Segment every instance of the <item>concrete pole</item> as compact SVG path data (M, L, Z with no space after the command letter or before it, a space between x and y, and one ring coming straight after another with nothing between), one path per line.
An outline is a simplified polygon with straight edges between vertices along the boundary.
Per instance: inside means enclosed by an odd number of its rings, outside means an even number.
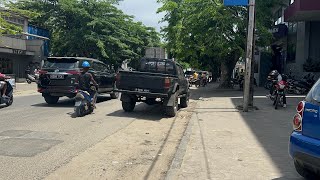
M246 62L245 82L244 91L244 95L243 110L244 112L248 112L249 107L250 95L250 87L253 85L250 83L251 75L252 62L253 52L253 48L254 30L255 10L255 0L250 0L249 3L249 13L248 32L247 43Z

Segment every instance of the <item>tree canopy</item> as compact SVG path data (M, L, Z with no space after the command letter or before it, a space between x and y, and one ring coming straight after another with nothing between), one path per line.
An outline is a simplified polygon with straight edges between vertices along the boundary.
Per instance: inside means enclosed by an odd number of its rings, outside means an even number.
M134 22L133 17L125 14L116 7L118 0L27 0L21 0L16 3L14 7L35 12L40 15L29 21L34 25L48 29L51 33L51 53L55 56L81 56L97 58L111 64L119 65L123 61L129 59L137 59L144 55L145 48L149 46L160 46L160 37L158 32L153 28L147 27L140 22Z
M172 56L182 61L188 62L192 65L204 68L208 67L217 71L217 65L221 65L221 70L222 86L229 86L232 71L239 58L244 56L246 47L247 23L248 12L246 7L227 7L223 5L223 0L157 0L164 5L157 11L166 13L163 21L168 22L168 26L163 29L164 37L167 42L167 47ZM276 4L274 0L257 0L256 28L257 44L261 46L268 44L272 40L272 36L268 31L271 27L273 23L272 12L272 7Z

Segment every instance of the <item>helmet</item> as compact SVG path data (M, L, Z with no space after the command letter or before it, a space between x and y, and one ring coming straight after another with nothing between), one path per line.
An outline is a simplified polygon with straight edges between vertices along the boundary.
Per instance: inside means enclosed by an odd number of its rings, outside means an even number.
M82 67L85 68L90 68L90 63L88 61L84 61L82 64Z
M280 73L276 70L274 70L270 72L268 76L268 80L273 80L277 79L277 78L279 74Z

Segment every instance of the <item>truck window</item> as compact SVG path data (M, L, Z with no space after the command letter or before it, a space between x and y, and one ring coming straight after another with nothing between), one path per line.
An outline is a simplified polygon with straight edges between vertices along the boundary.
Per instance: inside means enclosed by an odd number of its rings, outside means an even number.
M138 69L139 71L146 72L162 73L166 74L170 74L174 75L176 74L175 69L174 63L170 61L166 60L156 59L145 59L141 60L140 66Z

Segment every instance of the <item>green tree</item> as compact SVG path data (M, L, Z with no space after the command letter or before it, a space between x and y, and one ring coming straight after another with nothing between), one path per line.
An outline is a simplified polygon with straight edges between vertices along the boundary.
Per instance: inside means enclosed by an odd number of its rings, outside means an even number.
M159 33L156 32L154 28L146 27L140 22L134 22L133 17L125 14L114 5L119 1L103 0L41 0L21 1L15 4L18 8L35 11L40 14L38 17L31 19L32 23L50 30L52 35L51 40L51 53L56 56L82 56L96 58L100 59L110 64L119 65L125 60L133 60L138 59L145 54L145 48L149 46L158 46L160 43Z
M247 8L241 7L225 7L222 0L158 0L164 5L157 11L166 13L163 21L168 22L168 26L162 29L168 45L167 48L172 56L189 63L193 66L196 60L203 68L208 67L212 69L217 69L215 66L220 63L221 77L221 87L231 87L230 81L231 75L237 61L245 55L247 27ZM263 46L269 43L272 37L268 31L272 25L272 16L271 9L275 4L275 0L266 1L262 0L257 0L256 32L259 38L256 44Z
M36 16L36 14L32 12L13 7L11 2L7 0L1 0L0 3L0 36L4 34L16 34L21 32L23 28L12 23L7 22L5 19L5 17L9 17L13 15L12 14L20 15L21 16L32 17Z

